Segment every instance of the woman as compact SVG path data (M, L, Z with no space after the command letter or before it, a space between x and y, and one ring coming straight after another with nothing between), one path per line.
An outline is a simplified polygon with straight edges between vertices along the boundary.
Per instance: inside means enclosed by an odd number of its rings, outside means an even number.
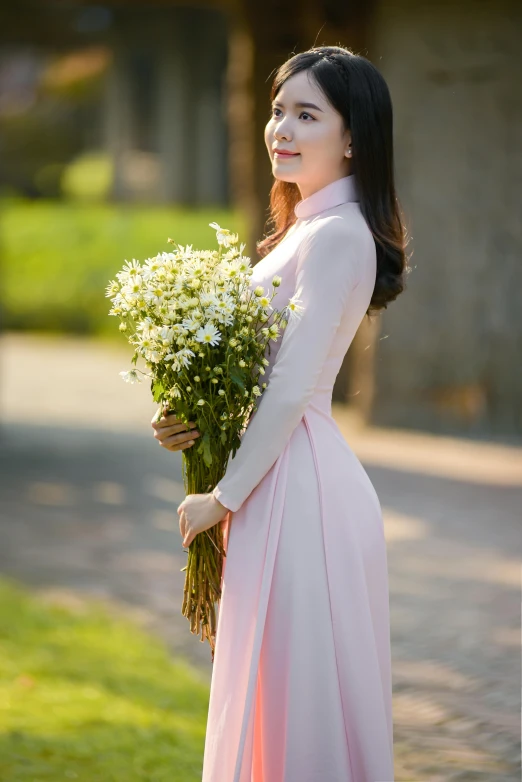
M222 480L210 494L188 495L178 508L183 545L188 546L195 535L228 517L227 546L212 679L202 782L393 782L393 736L387 560L381 506L370 479L331 418L332 389L343 359L364 315L382 309L403 290L406 268L404 231L394 190L391 101L386 83L371 62L341 47L316 47L291 58L277 71L272 90L272 109L264 136L275 179L270 198L275 230L258 245L263 258L254 268L251 285L269 287L275 273L284 280L273 302L278 309L295 293L303 311L291 321L270 355L265 379L269 383ZM161 445L175 450L189 447L198 433L169 418L154 426Z

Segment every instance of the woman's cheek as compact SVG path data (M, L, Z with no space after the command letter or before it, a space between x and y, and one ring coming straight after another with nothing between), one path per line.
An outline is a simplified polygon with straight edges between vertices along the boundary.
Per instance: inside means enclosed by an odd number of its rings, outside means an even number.
M270 151L272 147L272 139L273 135L272 130L272 124L270 120L265 127L265 131L264 136L266 145L268 150Z

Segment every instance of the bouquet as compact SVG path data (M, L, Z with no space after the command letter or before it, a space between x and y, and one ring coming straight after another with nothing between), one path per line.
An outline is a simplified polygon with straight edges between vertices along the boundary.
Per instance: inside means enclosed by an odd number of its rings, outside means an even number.
M182 451L183 480L186 494L211 492L225 473L230 454L235 455L243 433L267 384L262 380L270 351L270 343L277 340L290 318L300 311L298 301L292 298L282 311L273 310L271 302L281 281L281 277L273 277L271 292L249 284L253 268L237 235L215 223L210 223L216 231L218 250L198 250L169 241L175 247L169 252L162 252L142 262L127 262L105 290L112 303L109 314L121 318L119 327L135 350L131 362L135 368L120 373L127 382L140 382L144 376L150 378L153 400L168 407L185 423L194 422L200 434L196 445ZM188 551L182 613L190 622L190 630L209 642L214 657L216 626L215 604L220 600L224 550L222 525L218 524L193 538ZM148 373L136 368L139 356L144 359Z

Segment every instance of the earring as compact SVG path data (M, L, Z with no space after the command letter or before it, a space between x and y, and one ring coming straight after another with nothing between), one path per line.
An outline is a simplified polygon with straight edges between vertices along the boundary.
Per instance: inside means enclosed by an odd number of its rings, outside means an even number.
M352 153L352 152L351 149L347 150L347 154L349 157Z

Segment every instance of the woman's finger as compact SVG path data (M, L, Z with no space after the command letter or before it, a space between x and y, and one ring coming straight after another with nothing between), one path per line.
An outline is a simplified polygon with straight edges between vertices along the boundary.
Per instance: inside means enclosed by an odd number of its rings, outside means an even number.
M188 520L185 526L185 534L184 534L182 543L184 548L188 548L194 537L193 531L191 529Z
M196 431L195 426L189 429L182 423L180 424L171 425L159 428L154 426L155 432L154 436L158 439L163 439L173 434L192 432Z
M193 444L194 439L200 436L198 429L191 429L187 430L184 424L161 429L155 429L154 438L158 440L163 447L177 450L181 445L185 445L189 443Z
M181 444L189 441L200 435L197 430L192 430L190 431L185 431L163 437L161 439L162 443L173 444Z
M199 434L187 433L182 433L165 439L161 443L162 446L170 450L182 450L193 445Z
M171 438L177 438L180 443L187 439L191 439L199 431L195 429L191 430L181 429L177 428L177 429L156 430L153 435L155 439L161 442L165 442L166 440L175 441Z
M161 429L170 427L175 426L185 427L187 426L192 427L196 426L194 422L190 421L187 425L173 414L166 417L163 417L158 420L153 419L151 423L155 429Z
M180 514L179 520L179 524L180 532L182 540L185 538L185 534L186 516L184 511L182 510Z

